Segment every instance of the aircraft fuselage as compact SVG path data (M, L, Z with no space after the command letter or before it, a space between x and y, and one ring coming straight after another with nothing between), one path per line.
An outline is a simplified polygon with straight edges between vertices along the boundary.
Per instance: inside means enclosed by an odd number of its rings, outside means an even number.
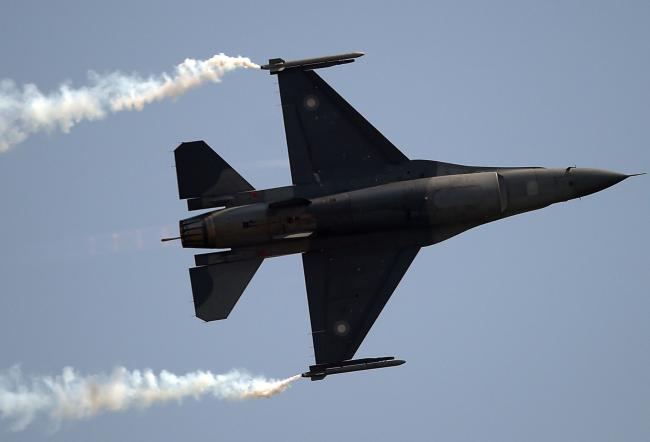
M476 226L596 192L625 179L627 175L596 169L521 167L473 167L432 160L412 160L386 138L314 71L318 69L356 61L363 53L353 53L291 61L275 58L262 68L277 76L288 151L292 185L259 191L203 141L184 142L174 150L180 199L187 200L188 210L212 210L180 221L180 236L183 247L222 250L195 255L195 267L189 269L196 316L206 322L226 319L265 258L301 253L309 309L315 362L303 376L318 380L328 375L399 365L404 361L388 357L352 359L421 247L439 243Z
M310 198L296 198L278 203L261 202L215 210L180 222L181 238L185 247L206 248L260 248L269 252L266 256L309 251L324 239L331 240L337 237L346 245L345 236L352 235L381 233L387 241L401 239L412 245L424 246L434 244L475 226L593 193L623 180L627 175L596 169L572 168L564 169L522 168L518 169L503 169L405 180Z

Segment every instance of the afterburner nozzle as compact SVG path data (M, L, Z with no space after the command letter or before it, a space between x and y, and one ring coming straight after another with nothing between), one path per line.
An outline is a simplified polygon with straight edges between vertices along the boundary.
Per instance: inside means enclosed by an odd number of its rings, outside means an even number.
M179 228L182 247L187 248L209 248L210 246L208 239L205 218L210 214L202 214L197 216L185 219L179 221Z

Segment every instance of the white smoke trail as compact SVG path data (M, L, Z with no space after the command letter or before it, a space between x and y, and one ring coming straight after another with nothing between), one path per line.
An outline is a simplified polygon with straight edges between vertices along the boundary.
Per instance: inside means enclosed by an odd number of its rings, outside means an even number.
M19 367L14 367L0 374L0 417L12 421L12 429L17 431L25 429L37 416L47 415L56 423L66 420L75 420L87 418L103 412L124 410L132 408L146 408L155 404L192 397L196 399L206 394L210 394L220 399L237 400L256 398L268 398L286 390L300 375L293 376L282 380L268 379L264 377L253 376L241 371L233 370L225 374L214 374L209 371L198 371L179 376L164 370L157 374L150 370L128 370L120 366L110 374L81 376L72 367L65 367L61 375L25 378Z
M174 98L207 81L218 82L226 72L239 68L260 68L247 57L231 57L221 53L205 60L188 59L176 66L172 75L165 73L144 78L136 74L128 75L117 72L103 75L90 71L89 76L90 85L74 89L67 84L61 85L57 91L44 95L35 84L27 84L20 88L10 79L0 79L0 152L6 151L12 146L23 141L31 134L43 131L49 131L58 128L67 134L75 124L85 120L91 121L104 118L108 113L129 110L141 110L147 104L167 98Z

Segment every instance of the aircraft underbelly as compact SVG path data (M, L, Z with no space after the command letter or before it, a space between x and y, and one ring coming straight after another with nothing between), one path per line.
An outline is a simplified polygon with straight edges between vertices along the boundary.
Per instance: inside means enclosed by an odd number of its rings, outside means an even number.
M430 223L434 225L488 220L498 218L507 207L507 193L501 191L498 174L494 172L484 172L455 176L438 177L429 179L429 188L426 195L427 207Z

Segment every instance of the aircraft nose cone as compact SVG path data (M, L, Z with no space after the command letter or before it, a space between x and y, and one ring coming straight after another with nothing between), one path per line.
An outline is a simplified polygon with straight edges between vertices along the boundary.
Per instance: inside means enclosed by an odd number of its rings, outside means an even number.
M578 196L584 196L603 190L616 184L628 177L628 175L606 170L594 169L580 169L571 169L573 185Z

